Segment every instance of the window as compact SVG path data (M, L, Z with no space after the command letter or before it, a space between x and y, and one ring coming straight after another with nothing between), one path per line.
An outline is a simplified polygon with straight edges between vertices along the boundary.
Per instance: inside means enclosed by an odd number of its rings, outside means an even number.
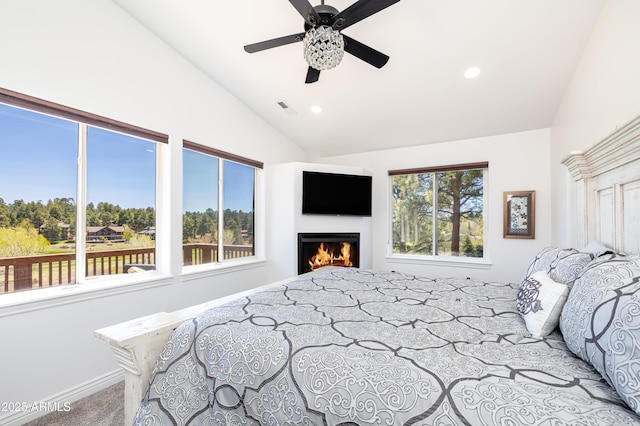
M86 138L86 251L86 275L90 276L128 272L131 267L138 269L155 269L155 250L156 210L155 206L156 180L156 143L151 141L87 125Z
M484 185L485 173L488 169L488 163L469 164L431 168L389 171L392 190L392 253L397 254L432 256L453 256L482 258L484 254Z
M254 215L255 183L256 169L262 168L262 163L258 162L187 141L183 141L183 266L219 262L230 259L255 255L254 228L255 220Z
M0 89L0 181L4 183L0 188L0 294L23 290L83 282L97 276L122 274L132 265L144 265L144 269L155 269L155 226L156 160L157 142L166 142L168 138L163 135L59 105Z

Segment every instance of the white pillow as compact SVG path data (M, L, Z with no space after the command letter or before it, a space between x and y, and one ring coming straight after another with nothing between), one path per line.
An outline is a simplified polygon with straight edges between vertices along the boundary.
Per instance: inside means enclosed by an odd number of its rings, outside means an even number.
M581 249L580 248L580 252L586 253L590 253L595 255L598 256L609 251L610 251L610 249L599 242L595 240L593 240L586 246Z
M521 284L517 299L517 309L523 318L529 332L535 337L543 337L550 334L558 325L561 312L569 292L569 287L564 284L556 282L550 278L545 272L540 271L535 273Z

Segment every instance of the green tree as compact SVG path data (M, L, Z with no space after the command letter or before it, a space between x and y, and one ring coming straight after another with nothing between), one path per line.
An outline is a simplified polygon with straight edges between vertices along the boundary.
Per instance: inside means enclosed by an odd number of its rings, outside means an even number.
M99 202L97 208L97 215L100 223L98 225L103 226L115 225L120 223L119 216L121 209L119 206L115 205L105 202Z
M145 228L139 228L136 219L136 209L122 209L119 214L119 223L115 223L118 225L124 226L127 228L133 228L134 231L140 231Z
M195 214L187 212L183 216L183 243L187 243L189 239L196 237L196 222L194 219Z
M61 229L58 223L59 223L58 219L53 218L49 218L45 223L41 233L48 241L52 243L61 240Z
M213 236L215 228L215 223L213 218L208 214L203 214L198 217L198 221L196 225L196 236L204 236L208 234Z
M223 238L224 236L223 244L241 244L242 242L241 228L237 220L240 219L238 212L227 209L224 214L224 231Z
M11 222L10 211L9 207L5 202L3 198L0 198L0 227L7 227L11 225Z
M75 222L76 210L75 202L73 198L56 198L52 200L49 200L46 206L46 210L48 211L48 217L51 217L57 219L62 222L70 225Z
M89 203L86 208L86 222L87 226L101 226L100 218L99 218L97 209L96 209L94 204L93 203Z
M129 239L129 244L134 248L142 248L153 247L154 243L150 236L147 235L135 234Z
M123 238L126 240L130 240L136 235L135 231L131 229L127 224L123 225L124 228L123 233Z
M392 193L393 199L393 233L394 251L402 253L418 253L431 254L433 239L432 232L433 228L432 221L432 201L433 191L432 178L430 174L407 174L393 177Z
M39 234L37 230L32 225L29 220L25 219L18 226L10 228L0 227L0 257L7 257L26 256L43 253L49 244L45 237Z
M464 241L462 249L465 256L471 257L475 257L476 255L476 251L472 241L469 235L465 235Z
M447 219L451 224L450 250L452 255L457 255L460 251L461 220L464 218L470 219L475 215L481 214L483 207L483 170L477 169L469 170L455 171L437 174L438 186L438 210L439 216ZM448 242L448 237L442 243Z
M239 234L233 229L224 229L223 234L224 241L224 245L230 245L237 244L237 240L235 239L239 237Z
M11 207L12 212L11 215L12 218L11 223L12 226L17 226L21 223L26 220L32 224L37 229L43 224L48 217L47 210L41 201L35 202L33 201L29 202L25 202L22 200L15 200Z

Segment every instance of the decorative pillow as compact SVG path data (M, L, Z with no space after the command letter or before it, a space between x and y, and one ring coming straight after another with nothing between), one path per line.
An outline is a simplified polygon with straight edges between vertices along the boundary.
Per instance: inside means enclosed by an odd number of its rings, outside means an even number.
M556 282L548 277L546 273L540 271L535 273L524 282L520 287L517 298L517 309L525 321L526 326L529 332L535 337L543 337L549 335L558 325L561 312L569 292L569 287L564 284Z
M586 246L579 250L585 253L590 253L596 256L607 253L612 251L610 249L599 242L595 240L593 240Z
M521 285L532 275L536 272L541 271L547 271L555 258L556 260L561 249L557 247L545 247L539 251L536 255L534 259L528 268L523 279L522 280Z
M572 352L592 365L618 393L631 409L640 415L640 255L626 257L621 255L610 254L596 258L576 281L561 314L560 327L567 345Z
M591 253L583 253L571 248L563 249L556 247L545 247L536 256L530 265L521 283L521 286L530 277L535 273L541 271L545 272L550 278L559 283L566 284L571 288L574 282L587 265L596 256Z
M580 252L574 249L563 249L560 253L559 257L551 263L548 273L549 277L556 281L568 285L570 289L576 280L595 256L594 254Z

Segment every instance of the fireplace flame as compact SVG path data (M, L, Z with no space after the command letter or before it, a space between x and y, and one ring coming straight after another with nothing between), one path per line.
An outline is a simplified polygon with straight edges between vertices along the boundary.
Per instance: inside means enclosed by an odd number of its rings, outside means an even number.
M334 253L333 248L325 249L324 243L320 243L316 254L311 257L308 262L312 270L325 266L336 264L342 266L352 266L353 264L350 258L351 252L350 243L346 242L340 242L340 253L337 257Z

